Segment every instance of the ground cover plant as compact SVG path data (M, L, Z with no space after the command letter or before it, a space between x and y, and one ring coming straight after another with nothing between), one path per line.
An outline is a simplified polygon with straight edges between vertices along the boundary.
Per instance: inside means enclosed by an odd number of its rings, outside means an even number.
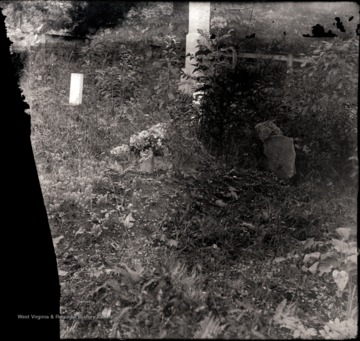
M304 90L300 95L282 81L282 66L254 62L234 67L217 49L228 48L212 40L210 53L197 55L208 63L208 70L219 70L217 75L207 73L203 111L177 89L185 53L183 44L172 34L162 36L159 55L146 56L142 42L125 43L111 41L98 34L89 45L77 50L62 48L35 50L31 53L22 80L22 86L31 106L33 146L57 255L62 294L61 303L61 338L330 338L353 338L357 332L357 259L356 200L357 186L356 165L352 110L356 109L352 92L358 86L350 79L346 93L342 93L338 83L326 90L334 92L351 107L347 112L339 100L319 106L320 118L306 112L301 117L294 114L306 107L284 99L285 92L309 102L315 86L309 77L320 77L329 58L341 68L342 52L352 59L355 54L351 43L337 42L322 45L314 54L313 62L285 80L303 84ZM251 132L256 123L274 116L284 132L294 137L303 129L299 147L305 155L306 171L296 187L256 168L256 150ZM144 150L157 145L156 138L149 144L143 143L150 136L157 136L165 146L155 157L155 171L149 174L139 171L139 158ZM83 105L73 107L68 104L70 72L80 72L85 74ZM166 136L152 133L159 123L166 128ZM335 165L348 160L354 163L341 171ZM333 165L336 171L327 173L318 168ZM341 122L341 134L333 134L333 126ZM208 128L218 128L220 119L224 128L221 134ZM349 149L349 154L335 154L336 148ZM323 127L317 124L321 117L327 120ZM239 74L247 84L237 84ZM223 93L224 83L231 91ZM274 82L273 75L278 74L279 82Z

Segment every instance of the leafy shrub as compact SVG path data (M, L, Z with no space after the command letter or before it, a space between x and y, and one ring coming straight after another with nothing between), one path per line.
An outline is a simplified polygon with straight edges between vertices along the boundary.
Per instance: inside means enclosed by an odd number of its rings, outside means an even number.
M316 241L312 238L307 240L304 246L304 250L312 250L316 252L306 253L304 257L304 263L303 270L308 271L314 274L317 273L321 276L326 273L331 273L333 281L334 281L337 287L337 296L342 297L343 291L347 292L347 308L346 319L354 318L354 313L357 309L354 305L354 297L356 289L357 277L357 251L356 242L351 240L351 228L339 228L335 230L340 237L340 239L334 238L328 242Z
M221 36L210 36L202 32L203 41L199 46L199 50L194 56L196 68L194 72L199 72L201 76L195 77L200 85L196 91L204 93L198 113L199 128L198 135L210 151L219 156L225 156L228 160L235 159L240 164L250 166L255 164L253 147L254 141L253 131L256 124L267 119L276 118L280 104L281 86L283 82L284 70L282 65L262 60L251 61L247 60L235 64L236 51L231 45L232 30Z
M356 177L357 166L356 147L357 72L358 42L353 39L345 41L336 39L331 42L323 42L314 52L308 63L304 63L300 70L295 69L286 73L284 65L262 60L236 62L236 51L232 46L232 30L222 35L210 35L200 31L203 39L199 43L198 50L192 58L195 62L197 75L193 77L199 84L198 90L203 96L198 114L198 135L209 150L219 156L245 166L256 166L256 156L259 152L259 146L254 138L253 129L258 122L274 119L285 135L295 138L297 152L297 171L305 176L315 173L317 177L330 177L338 179L349 173Z
M131 99L135 94L135 89L137 89L141 80L138 73L136 71L132 70L131 66L124 67L121 65L117 66L109 67L100 70L96 70L97 75L95 76L96 84L98 88L99 93L99 97L108 100L116 101L119 107L124 102Z
M357 109L358 65L358 39L351 39L344 41L337 38L330 42L325 40L315 49L308 63L304 63L301 70L295 70L289 80L284 99L284 103L288 110L286 132L292 136L299 137L298 156L309 169L305 174L312 170L322 172L327 171L324 175L342 177L350 173L350 169L357 165L351 165L348 159L356 154L357 140L357 128L356 113Z
M295 315L295 302L286 306L286 300L284 300L278 305L274 318L274 322L279 325L294 332L294 337L307 338L315 337L320 335L326 339L343 339L354 338L357 333L357 329L356 322L358 314L358 309L356 305L357 287L357 250L356 243L353 239L353 233L351 228L344 227L335 229L339 238L332 238L331 241L315 241L313 237L304 241L303 251L304 255L302 262L302 270L315 276L322 277L323 281L335 284L337 289L335 295L339 303L334 306L336 310L335 314L336 318L323 324L320 330L304 327L303 322ZM295 253L287 258L297 258L300 256ZM341 307L343 301L345 304L345 311Z

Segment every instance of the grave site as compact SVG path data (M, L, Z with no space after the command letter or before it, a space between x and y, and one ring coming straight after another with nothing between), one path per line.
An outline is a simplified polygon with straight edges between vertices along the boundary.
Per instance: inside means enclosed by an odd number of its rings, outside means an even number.
M26 277L16 287L20 293L16 307L19 326L46 326L62 339L101 338L123 338L353 339L358 333L357 232L358 159L357 133L359 30L359 5L353 2L244 2L0 1L6 32L1 33L2 50L9 54L19 89L11 90L21 103L10 117L12 126L23 127L23 119L32 123L23 135L30 138L35 163L30 174L14 187L30 204L24 212L30 225L17 231L25 257ZM37 305L48 282L51 278L55 284L53 305ZM27 327L30 335L46 336L44 327ZM19 172L23 164L19 157L12 169ZM31 204L32 200L40 202L39 213ZM40 188L26 185L38 179ZM27 311L22 305L22 300L28 303Z

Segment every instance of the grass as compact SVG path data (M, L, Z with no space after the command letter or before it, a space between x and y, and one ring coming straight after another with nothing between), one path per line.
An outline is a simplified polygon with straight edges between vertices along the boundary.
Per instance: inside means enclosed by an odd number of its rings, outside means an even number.
M267 173L241 169L229 171L215 164L190 176L182 176L171 171L171 162L165 158L157 157L155 173L142 175L135 167L124 173L134 161L117 159L108 152L115 146L127 142L130 135L159 120L160 113L148 111L144 119L137 113L132 116L114 115L108 101L97 97L94 86L85 85L84 104L78 107L67 106L69 72L79 66L58 58L57 81L52 78L54 72L46 64L43 69L32 66L23 81L24 92L30 100L33 129L32 137L40 179L57 255L61 289L61 338L70 338L292 338L355 337L357 313L357 272L350 267L355 263L353 247L356 243L356 188L345 184L319 183L310 179L295 187ZM333 269L351 274L344 288L339 291L340 280L333 276ZM327 271L326 259L333 260L330 270L320 274L314 264L317 259ZM124 104L130 111L143 105L132 100ZM351 232L347 239L339 236L338 227ZM343 242L340 247L334 239Z

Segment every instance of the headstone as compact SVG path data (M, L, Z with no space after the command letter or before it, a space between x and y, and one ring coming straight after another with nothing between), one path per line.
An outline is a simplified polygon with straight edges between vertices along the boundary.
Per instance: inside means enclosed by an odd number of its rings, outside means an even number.
M69 104L74 105L80 105L82 102L83 85L83 81L84 75L79 73L73 73L71 74L70 95L69 100Z
M264 122L259 123L255 126L255 130L260 140L263 142L268 138L271 136L276 135L283 135L283 134L279 127L277 127L277 125L271 121L266 121Z
M266 158L266 167L280 178L284 179L288 179L294 176L296 172L295 167L295 161L296 155L294 146L293 139L285 136L279 135L274 135L267 138L264 142L264 155Z
M208 33L210 30L210 2L199 2L189 1L189 29L188 33L186 37L186 55L191 54L196 54L198 44L198 40L202 38L198 30L201 30ZM181 82L179 86L180 91L191 95L196 87L194 80L181 77ZM194 61L187 55L185 62L185 68L181 69L186 75L194 76L193 72L195 68Z

